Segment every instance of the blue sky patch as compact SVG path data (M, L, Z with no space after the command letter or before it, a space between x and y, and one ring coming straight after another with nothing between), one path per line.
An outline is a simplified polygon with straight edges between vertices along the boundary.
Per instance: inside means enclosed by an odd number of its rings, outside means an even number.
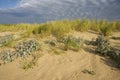
M17 4L20 0L0 0L0 8L8 8L16 6Z

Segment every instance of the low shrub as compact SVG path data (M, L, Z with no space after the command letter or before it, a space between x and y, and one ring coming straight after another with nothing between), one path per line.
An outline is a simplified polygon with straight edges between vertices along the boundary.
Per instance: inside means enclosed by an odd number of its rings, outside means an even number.
M110 48L109 41L102 35L100 36L96 39L95 45L96 43L97 47L96 51L100 53L100 54L105 56L105 54L106 56L109 50L110 52Z
M79 38L76 38L70 35L64 37L59 41L63 43L64 43L64 49L66 50L70 49L76 51L80 51L78 50L82 47L83 43L83 40Z
M38 50L40 47L40 43L39 45L38 41L34 40L28 40L26 41L25 41L18 43L15 47L16 52L18 52L18 56L23 57L24 57L31 54L32 52Z
M13 40L13 36L11 35L5 35L7 36L0 37L0 47L2 47L8 44Z
M110 56L110 58L114 60L118 63L118 64L120 68L120 50L119 49L111 48L112 49L108 52L108 56Z
M18 57L16 53L17 53L17 52L9 50L4 50L0 52L1 56L0 54L0 59L2 60L3 64L5 64L13 61Z
M21 57L25 57L29 55L32 55L32 52L38 50L40 47L39 43L35 40L26 40L28 41L24 41L19 43L15 46L15 50L14 51L10 50L4 50L0 52L0 61L1 59L4 64L10 62L14 61L16 58ZM34 55L33 56L36 60L36 56Z
M103 36L99 36L96 40L97 49L96 50L99 54L104 56L108 56L112 59L118 63L118 64L120 68L120 50L115 48L111 47L107 39Z

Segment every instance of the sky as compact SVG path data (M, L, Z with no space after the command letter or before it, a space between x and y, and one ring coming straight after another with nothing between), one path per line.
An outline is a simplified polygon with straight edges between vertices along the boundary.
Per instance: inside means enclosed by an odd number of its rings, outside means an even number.
M99 19L116 20L120 20L120 0L0 0L0 23L2 24L7 23L5 24L14 23L39 23L53 20L68 19L73 19L78 18L85 19L83 18L95 19Z
M18 1L21 1L19 0L0 0L0 8L6 8L15 7L17 5Z

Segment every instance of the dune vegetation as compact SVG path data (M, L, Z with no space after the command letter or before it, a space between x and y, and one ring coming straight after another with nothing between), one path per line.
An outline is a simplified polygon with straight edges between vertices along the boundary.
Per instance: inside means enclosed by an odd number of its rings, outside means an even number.
M19 24L0 24L0 31L19 31L24 30L28 32L33 32L35 34L39 34L39 33L41 34L45 32L47 34L45 35L49 34L53 33L51 34L58 36L56 35L60 36L58 34L61 34L60 31L64 32L62 33L65 34L63 33L67 33L71 30L82 31L82 32L87 31L91 29L92 30L97 31L105 35L108 35L112 29L112 31L120 31L120 21L115 21L99 20L91 20L85 19L83 20L78 19L74 20L68 20L52 21L48 22L39 24L36 23L32 24L23 23ZM57 31L58 33L57 35Z
M10 35L8 35L0 36L0 45L1 49L0 50L1 52L0 57L2 61L1 60L1 65L6 63L11 62L20 57L26 58L26 56L32 55L33 61L38 61L37 60L37 59L34 60L34 54L31 53L34 53L36 51L40 51L42 50L41 39L43 39L48 36L52 36L56 39L46 42L49 44L50 44L52 49L54 53L58 54L62 51L61 50L65 51L68 50L78 51L83 48L83 44L86 42L81 38L77 38L71 35L68 34L74 32L85 32L94 31L101 37L99 37L94 41L92 42L91 40L91 43L94 43L97 48L96 49L97 53L104 56L108 56L114 60L120 65L120 50L115 48L111 46L109 46L110 44L108 42L110 38L109 36L111 36L113 32L120 32L120 21L112 21L100 20L94 21L96 20L90 20L86 19L82 20L77 19L75 20L68 20L52 21L44 23L38 24L37 23L31 24L22 23L20 24L0 24L0 32L15 32L19 32L19 36L18 34L16 35L13 33ZM34 63L30 61L31 62L23 65L23 69L28 69L25 67L32 67L31 65L35 64L35 62ZM12 52L11 50L12 47ZM17 39L16 37L17 35ZM4 48L4 52L3 50ZM35 39L37 40L34 40Z

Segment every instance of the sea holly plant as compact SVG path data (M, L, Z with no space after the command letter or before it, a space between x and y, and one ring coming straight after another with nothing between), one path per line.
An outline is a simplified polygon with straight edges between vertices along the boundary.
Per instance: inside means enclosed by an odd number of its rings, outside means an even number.
M18 43L15 47L16 52L18 52L18 56L20 57L24 57L29 55L34 51L38 50L40 47L40 45L38 41L34 40L29 40L25 41Z
M109 42L105 37L101 35L102 36L100 36L97 38L95 44L96 42L97 47L96 51L100 54L104 56L108 56L112 59L117 63L118 63L119 68L120 66L120 49L116 49L115 47L110 46Z
M15 51L9 50L4 50L0 52L0 59L2 60L3 64L4 64L14 61L17 57L17 55Z
M0 47L2 47L6 45L12 41L13 40L13 36L11 35L6 35L1 37L0 38Z
M97 47L96 51L100 53L100 54L105 56L105 54L106 56L109 50L110 52L110 48L109 41L102 35L100 36L96 39L95 45L96 43Z
M109 53L108 56L110 56L111 59L115 60L118 64L119 68L120 66L120 49L111 48L111 50L107 53Z
M9 50L11 49L7 50L4 50L0 52L0 59L4 65L5 64L13 61L19 57L23 57L24 58L29 55L32 55L32 52L38 50L39 50L40 46L39 42L35 40L26 40L28 41L24 41L19 43L15 46L15 50Z

